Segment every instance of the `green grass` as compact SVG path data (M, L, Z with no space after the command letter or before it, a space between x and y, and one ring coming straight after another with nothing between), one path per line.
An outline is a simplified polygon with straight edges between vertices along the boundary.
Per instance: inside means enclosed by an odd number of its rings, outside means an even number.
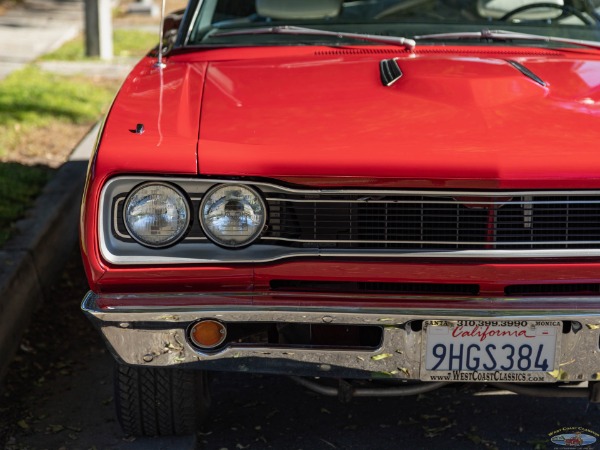
M44 72L32 65L11 74L0 83L0 157L6 157L21 151L29 133L39 127L50 127L57 122L77 124L91 124L99 118L113 97L115 90L114 85L108 85L82 77L70 77Z
M73 123L82 123L97 119L106 105L114 95L114 90L96 83L92 80L81 77L68 77L44 72L34 66L30 66L12 73L0 83L0 127L4 127L19 124L19 128L46 125L55 120L67 121Z
M78 76L69 77L46 72L32 65L11 74L0 82L0 158L13 161L44 160L45 149L51 144L61 149L73 148L73 135L77 136L81 129L98 120L110 103L119 84L114 80L106 81ZM0 246L9 238L16 221L24 215L50 177L53 169L40 165L32 166L15 162L0 163ZM141 57L156 45L158 38L157 33L119 29L114 32L114 54L118 57ZM58 51L44 56L42 60L85 60L83 37L64 44Z
M52 173L50 168L43 166L27 166L16 163L0 163L0 246L4 244L9 237L13 229L14 222L23 216L49 179Z
M0 82L0 157L12 161L27 161L30 157L37 161L43 160L47 148L53 145L65 150L72 149L74 136L67 133L53 134L53 130L62 130L73 127L80 129L97 121L110 103L116 89L114 80L109 83L80 77L68 77L45 72L33 66L29 66L21 70L14 72ZM32 166L13 162L0 164L0 245L10 236L15 221L22 217L48 180L53 170L45 166Z
M113 52L116 57L140 57L144 55L158 44L158 26L157 33L152 33L147 31L120 29L113 30ZM60 48L53 52L45 55L39 59L43 60L79 61L89 59L85 55L84 40L82 36L66 43Z

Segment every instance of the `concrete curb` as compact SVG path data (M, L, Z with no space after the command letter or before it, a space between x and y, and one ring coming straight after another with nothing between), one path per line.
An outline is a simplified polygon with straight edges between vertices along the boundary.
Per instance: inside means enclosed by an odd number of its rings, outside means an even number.
M80 204L87 168L87 162L98 128L94 127L77 146L73 153L74 157L62 166L44 188L25 218L17 223L15 236L8 241L0 253L0 261L4 262L0 270L0 382L6 372L25 328L26 328L36 306L43 300L44 294L60 274L77 240Z

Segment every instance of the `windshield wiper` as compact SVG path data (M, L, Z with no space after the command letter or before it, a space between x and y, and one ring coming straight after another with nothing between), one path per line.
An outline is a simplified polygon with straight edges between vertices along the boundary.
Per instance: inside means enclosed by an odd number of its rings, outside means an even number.
M600 49L600 42L547 36L538 35L500 30L484 30L473 32L439 33L426 35L414 36L414 40L423 40L432 39L434 40L455 39L459 40L464 39L474 39L498 41L516 40L537 41L552 43L560 43L569 44L596 49Z
M210 34L206 37L220 37L249 35L272 34L295 35L322 36L327 36L336 37L342 39L350 39L361 40L370 42L388 44L400 46L410 50L414 48L416 44L414 40L402 37L388 36L383 36L367 34L340 32L336 32L302 27L294 26L275 26L271 27L249 28L238 30L222 32L218 32L213 34Z

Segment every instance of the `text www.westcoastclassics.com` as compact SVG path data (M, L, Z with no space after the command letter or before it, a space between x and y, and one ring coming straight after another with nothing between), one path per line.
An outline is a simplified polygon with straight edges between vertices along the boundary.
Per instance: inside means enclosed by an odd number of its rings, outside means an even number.
M469 372L452 371L444 375L430 375L431 381L488 381L503 382L507 381L522 382L529 382L544 381L544 375L541 373L536 374L532 373L522 373L518 372L514 373L510 372L502 372L498 371L494 372L479 372L475 371Z

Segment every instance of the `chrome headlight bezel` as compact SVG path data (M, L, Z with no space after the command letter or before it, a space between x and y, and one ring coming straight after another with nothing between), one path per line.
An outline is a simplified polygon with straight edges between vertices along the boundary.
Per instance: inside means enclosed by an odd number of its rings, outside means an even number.
M241 184L232 183L230 184L219 184L214 186L207 190L203 196L198 213L200 225L207 238L214 244L227 249L237 249L246 247L250 245L260 238L266 226L268 213L267 209L267 205L259 191L250 186ZM216 192L221 189L233 189L237 188L247 191L254 196L260 205L262 212L262 217L253 234L248 238L242 242L238 242L228 241L219 237L214 234L206 223L205 209L212 196Z
M192 211L188 197L186 193L176 185L170 183L158 181L149 181L135 186L129 193L126 198L123 205L123 221L126 229L131 238L141 245L154 249L160 249L170 247L181 241L185 236L190 228L192 221ZM131 228L128 219L128 208L132 199L137 194L143 189L147 188L150 186L159 186L167 188L173 191L180 197L185 210L185 222L178 232L163 242L157 243L148 242L138 236Z

